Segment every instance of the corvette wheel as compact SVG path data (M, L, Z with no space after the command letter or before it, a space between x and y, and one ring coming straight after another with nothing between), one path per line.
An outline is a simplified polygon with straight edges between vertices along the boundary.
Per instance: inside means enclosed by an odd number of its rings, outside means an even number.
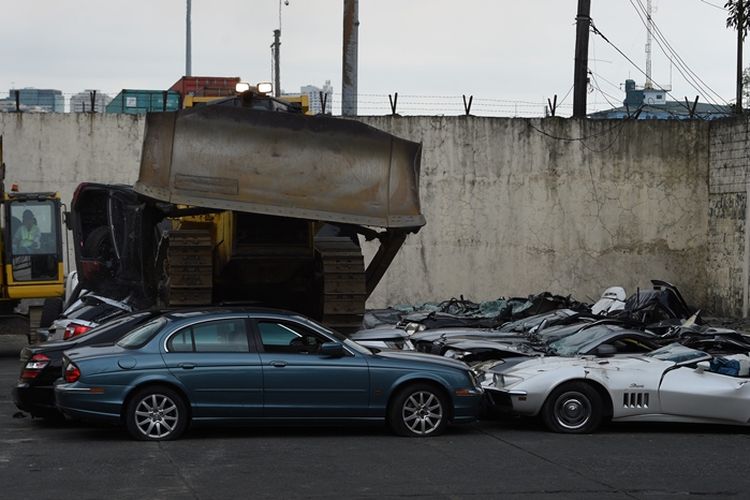
M395 396L389 411L389 423L395 433L403 436L416 437L436 436L444 432L448 422L448 405L443 394L432 386L425 384L416 384L407 387Z
M586 383L578 382L564 384L553 391L545 402L542 411L542 418L546 426L552 431L564 433L588 433L593 431L600 425L602 418L602 408L603 404L600 396L596 390Z
M140 440L159 441L176 439L185 430L188 420L187 409L182 397L173 390L166 387L147 387L134 395L128 406L126 417L127 429L134 438Z

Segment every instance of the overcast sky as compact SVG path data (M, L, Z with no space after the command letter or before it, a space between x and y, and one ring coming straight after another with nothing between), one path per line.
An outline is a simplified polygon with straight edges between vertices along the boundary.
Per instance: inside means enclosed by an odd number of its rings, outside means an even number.
M541 103L556 93L561 100L572 86L577 0L360 0L359 57L360 114L382 114L387 107L387 93L399 92L402 111L424 114L452 113L460 108L460 95L474 95L479 114L516 115L542 114ZM68 95L92 87L113 95L123 88L166 89L182 75L185 68L185 0L25 0L0 0L0 98L12 87L58 88ZM279 23L279 0L192 0L193 75L239 76L250 82L270 80L272 31ZM735 33L725 28L724 0L654 0L656 25L688 67L727 102L734 98ZM281 81L285 91L298 91L301 84L321 85L330 78L337 94L341 89L342 0L290 0L282 9ZM646 31L633 6L638 0L592 0L592 17L597 28L640 67L645 68ZM629 77L642 86L645 77L600 37L591 34L590 69L608 99L619 106L624 93L617 87ZM672 85L674 99L693 98L698 92L687 83L654 42L653 77L659 85ZM589 95L590 110L611 107L599 91ZM572 105L572 94L564 102ZM713 102L724 102L712 95Z

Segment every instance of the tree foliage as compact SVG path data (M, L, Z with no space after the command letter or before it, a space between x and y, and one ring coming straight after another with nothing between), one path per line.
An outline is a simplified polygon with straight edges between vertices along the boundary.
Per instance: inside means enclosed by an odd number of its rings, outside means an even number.
M726 21L726 27L737 30L740 11L740 0L727 0L724 6L728 13ZM747 33L750 28L750 0L742 0L742 27L741 25L743 41Z

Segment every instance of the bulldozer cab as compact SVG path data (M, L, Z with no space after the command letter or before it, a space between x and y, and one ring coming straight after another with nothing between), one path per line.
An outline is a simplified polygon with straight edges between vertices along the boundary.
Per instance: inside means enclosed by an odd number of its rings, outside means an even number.
M54 193L12 194L5 195L3 203L4 278L7 298L14 299L60 296L64 274L61 231L60 200Z

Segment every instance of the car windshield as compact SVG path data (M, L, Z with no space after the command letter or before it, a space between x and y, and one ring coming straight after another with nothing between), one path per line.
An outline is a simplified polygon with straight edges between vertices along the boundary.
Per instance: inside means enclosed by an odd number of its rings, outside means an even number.
M612 334L615 329L612 325L600 325L590 328L586 328L576 333L552 342L549 344L549 348L552 353L562 356L574 356L580 353L582 349L586 346L606 338Z
M678 343L673 343L666 346L646 354L645 356L653 357L660 360L673 362L677 364L695 360L695 361L708 358L708 354L702 351L690 348Z
M126 349L137 349L143 346L151 340L154 336L167 322L166 318L159 317L133 330L119 341L116 345Z

